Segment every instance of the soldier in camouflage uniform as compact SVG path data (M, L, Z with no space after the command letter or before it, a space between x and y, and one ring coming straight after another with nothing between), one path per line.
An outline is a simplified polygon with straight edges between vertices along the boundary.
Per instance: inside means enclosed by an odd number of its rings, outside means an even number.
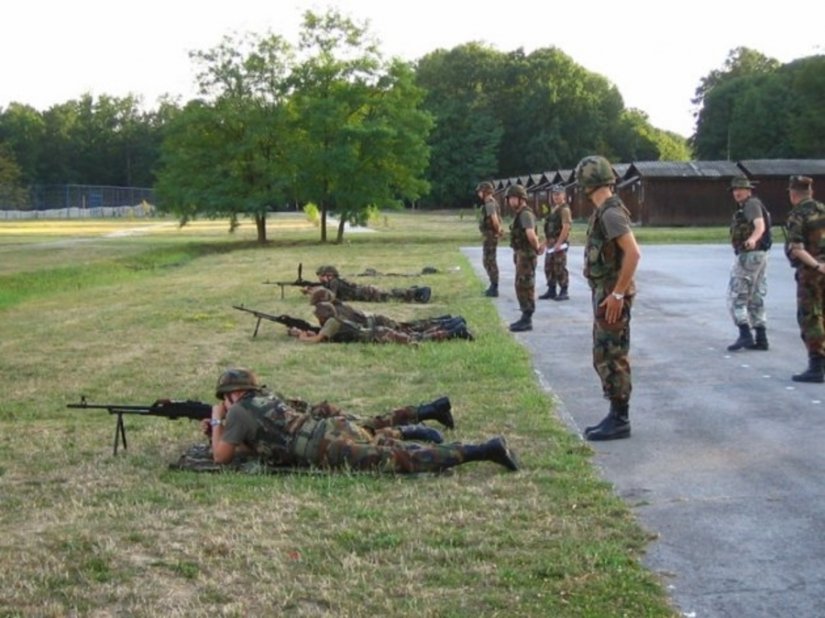
M760 199L752 195L754 184L745 176L733 178L729 188L737 205L730 228L730 238L736 257L731 271L728 294L728 304L732 318L739 331L739 337L727 349L732 352L741 349L768 350L764 302L767 290L766 272L768 257L767 252L771 245L770 215ZM755 330L755 340L751 328Z
M544 271L548 288L539 298L561 301L568 300L569 274L567 268L567 245L572 224L571 210L567 202L566 188L559 183L550 188L552 206L544 221L544 233L545 239L540 248L541 251L546 251L544 263ZM556 284L560 286L557 294Z
M825 205L813 199L813 179L803 176L791 176L789 183L789 199L793 207L786 220L786 253L796 269L795 278L797 285L797 318L802 339L807 349L809 364L807 371L792 376L792 381L825 383Z
M535 310L535 270L537 262L537 255L540 250L540 242L536 233L536 220L534 214L527 205L528 194L523 186L517 184L509 187L506 194L508 205L515 213L514 221L510 229L511 233L511 244L515 266L515 293L522 313L521 318L508 326L512 332L519 332L532 330L532 316Z
M393 330L411 333L423 333L437 329L450 331L462 325L466 325L466 320L460 316L446 315L404 322L400 322L380 314L368 314L348 304L339 301L331 291L325 288L317 288L310 295L310 305L315 306L323 302L332 304L338 318L355 324L363 328L385 327Z
M398 300L406 302L428 303L431 296L431 288L423 286L413 286L409 288L394 288L389 293L371 285L363 285L355 284L341 278L336 268L328 265L318 268L316 273L319 278L320 285L332 291L339 300L344 301L385 302L391 300ZM316 286L304 289L304 293L310 293Z
M588 156L580 161L575 172L577 184L595 208L589 220L584 259L584 275L591 288L594 317L593 332L593 365L601 381L603 394L610 402L609 413L599 424L585 428L585 438L592 441L626 438L630 436L629 405L632 387L629 357L631 308L635 292L634 276L641 254L630 226L629 212L615 193L615 177L610 163L602 156Z
M516 459L501 436L480 444L424 445L400 440L368 430L333 406L315 406L307 411L296 410L282 399L263 390L252 371L236 368L225 371L218 379L216 396L220 402L213 407L210 425L213 459L220 464L230 464L236 454L253 453L268 464L338 469L342 468L402 473L439 472L454 466L474 461L491 461L514 471L518 469ZM395 420L377 416L374 423L384 426L396 423L404 433L403 419L427 420L443 418L443 399L427 405L394 412Z
M472 340L473 336L467 329L463 320L446 325L440 324L424 332L398 330L373 323L367 326L363 326L340 317L334 305L328 302L318 302L315 306L314 312L321 326L320 332L315 333L295 328L288 329L288 333L301 341L312 343L330 342L337 343L398 343L409 344L427 341L443 341L453 339L463 339Z
M499 204L493 196L494 188L491 182L485 181L477 184L476 193L482 202L479 229L483 236L483 265L491 283L484 294L489 297L498 297L499 272L497 264L497 249L498 241L503 233Z

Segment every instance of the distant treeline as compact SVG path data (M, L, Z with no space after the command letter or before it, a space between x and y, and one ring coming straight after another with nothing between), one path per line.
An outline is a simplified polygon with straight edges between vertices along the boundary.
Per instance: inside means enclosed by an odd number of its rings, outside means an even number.
M825 157L825 55L806 58L783 65L747 48L734 49L722 69L711 72L696 89L697 129L690 139L652 127L643 111L626 108L619 90L604 77L586 70L557 48L549 47L526 54L521 50L502 52L474 41L448 50L437 50L407 66L418 93L415 110L431 120L421 125L426 161L417 197L418 206L465 206L473 200L472 187L480 179L571 167L585 154L602 153L613 161ZM192 54L206 69L198 75L205 99L185 103L163 98L154 109L145 110L139 96L117 97L85 95L41 111L19 102L0 109L0 185L5 201L26 199L17 189L33 185L68 184L156 187L163 167L162 148L172 132L176 149L188 143L174 124L184 114L194 117L193 104L203 110L226 100L256 99L261 93L232 92L228 85L215 96L216 76L209 68L210 51ZM289 129L307 140L327 140L330 135L302 122L294 113L309 96L318 96L311 79L296 80L294 74L284 77L285 85L270 96L268 105L289 111ZM396 126L410 116L400 99L382 102L384 118L392 117L391 104L400 106ZM283 181L278 195L294 202L302 199L300 188ZM237 157L261 156L247 149L237 148ZM335 153L326 149L322 154L328 162ZM396 67L395 84L404 76ZM656 80L656 76L640 74L640 79ZM398 198L410 201L410 195L399 192ZM296 169L307 170L306 158ZM221 123L228 119L224 106ZM198 126L208 131L209 121ZM343 72L341 80L354 79ZM228 39L218 49L225 52Z

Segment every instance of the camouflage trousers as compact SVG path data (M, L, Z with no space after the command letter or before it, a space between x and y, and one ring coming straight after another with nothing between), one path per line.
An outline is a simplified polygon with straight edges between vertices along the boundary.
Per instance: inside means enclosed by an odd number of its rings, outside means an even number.
M353 293L351 300L366 302L387 302L391 295L372 285L358 285Z
M497 264L497 254L498 238L494 233L490 232L484 235L484 239L482 247L483 265L491 284L498 284L499 280L499 270Z
M533 314L535 310L535 271L537 263L537 256L533 253L527 253L519 251L514 251L513 255L515 267L515 292L521 312L526 313Z
M796 272L795 277L797 284L797 321L800 328L800 334L810 357L817 356L825 357L825 317L823 313L825 302L825 277L817 271L804 267L799 267Z
M463 449L458 445L422 445L417 443L401 441L384 435L372 435L367 430L344 418L337 417L323 420L323 435L310 449L301 454L302 464L325 468L347 468L355 470L369 470L402 473L437 472L459 464L463 461Z
M567 288L569 284L569 273L567 269L567 250L546 254L544 262L544 271L548 287L552 287L555 284L559 284L562 288Z
M604 397L612 400L629 401L632 389L631 370L629 359L631 310L633 297L625 296L622 314L619 320L609 325L604 318L605 311L601 304L612 289L611 285L592 287L592 302L594 315L593 332L593 366L600 379Z
M736 256L730 275L728 294L728 306L733 320L736 325L749 325L753 327L763 327L766 323L766 319L764 303L767 291L766 269L768 257L766 251L749 251L743 252Z

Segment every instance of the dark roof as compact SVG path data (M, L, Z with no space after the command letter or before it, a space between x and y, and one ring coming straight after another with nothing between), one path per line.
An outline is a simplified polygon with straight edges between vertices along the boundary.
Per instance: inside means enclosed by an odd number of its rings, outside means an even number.
M637 174L643 177L692 178L710 178L731 177L743 174L735 162L727 161L646 161L644 162L632 162L630 174Z
M618 163L612 165L613 170L619 178L623 178L628 170L632 164L624 163Z
M744 160L739 162L739 166L748 176L787 176L796 174L815 175L825 175L825 159L765 159L761 160Z

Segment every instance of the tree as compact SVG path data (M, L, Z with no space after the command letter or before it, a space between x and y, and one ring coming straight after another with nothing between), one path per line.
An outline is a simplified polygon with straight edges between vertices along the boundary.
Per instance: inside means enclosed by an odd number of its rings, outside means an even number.
M399 205L402 199L416 200L428 187L420 178L429 159L426 139L431 127L430 117L419 109L422 93L415 87L409 67L400 61L384 62L365 25L357 24L334 10L320 16L308 10L304 15L299 48L302 57L292 70L290 107L296 141L292 156L297 172L296 193L301 200L315 203L321 211L321 241L327 241L327 216L331 211L339 214L338 243L342 240L346 222L364 220L370 206L389 207Z
M26 191L21 182L22 176L22 172L15 159L10 147L6 144L0 141L0 209L16 209L23 210L28 208L30 204L28 192Z
M436 50L419 60L416 69L416 83L426 92L423 106L437 120L429 138L431 155L427 178L431 185L431 191L425 201L432 205L465 205L474 199L474 187L481 180L490 178L499 171L499 149L505 129L496 114L494 102L500 91L496 84L502 73L503 54L481 43L471 42L449 50Z
M697 108L696 117L700 115L706 97L709 92L728 81L741 77L774 72L780 66L780 62L757 51L746 47L740 47L730 50L722 68L712 70L708 75L701 79L692 102Z
M260 36L250 35L238 40L226 36L217 47L207 51L193 52L192 57L202 66L197 78L201 94L207 99L190 102L171 122L162 146L161 166L156 187L164 208L178 215L182 224L202 213L210 217L229 216L231 231L237 226L238 215L243 213L255 218L258 242L266 242L266 214L272 207L287 201L294 173L289 155L291 148L288 118L289 111L285 101L287 69L290 65L291 47L276 35Z

